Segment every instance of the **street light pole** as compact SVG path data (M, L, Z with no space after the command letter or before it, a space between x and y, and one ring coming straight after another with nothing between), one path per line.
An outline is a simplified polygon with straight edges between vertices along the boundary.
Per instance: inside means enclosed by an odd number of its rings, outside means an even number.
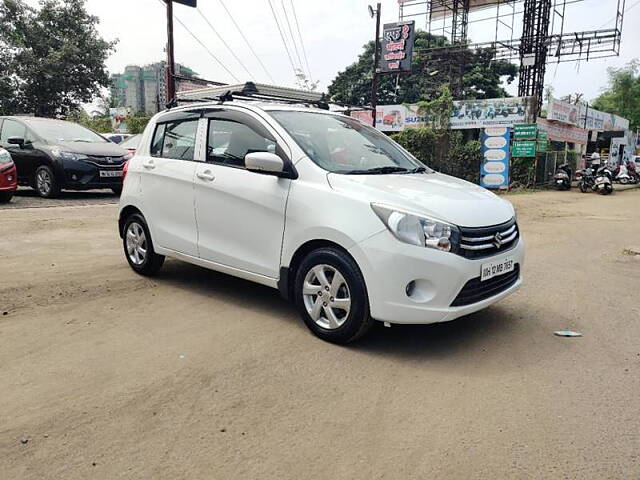
M374 48L374 60L372 84L371 99L373 126L374 128L376 125L376 114L378 82L378 67L380 51L379 50L379 35L380 27L381 7L381 3L378 3L375 11L376 19L376 30ZM369 7L370 14L373 16L373 9Z
M174 47L173 24L173 0L165 0L167 7L167 36L168 40L167 45L167 55L166 78L166 101L167 105L173 105L176 96L175 89L175 66Z

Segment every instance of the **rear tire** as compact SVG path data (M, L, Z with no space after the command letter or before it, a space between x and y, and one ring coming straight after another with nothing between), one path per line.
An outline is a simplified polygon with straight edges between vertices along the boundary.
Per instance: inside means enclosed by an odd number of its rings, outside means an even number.
M125 255L130 266L136 273L146 276L152 276L157 274L164 263L165 257L155 253L150 233L145 220L143 216L137 213L129 216L125 222L123 230L123 247Z
M6 191L4 192L0 192L0 203L9 203L11 200L13 196L14 191Z
M317 336L326 341L338 344L347 344L363 336L374 323L370 315L368 296L364 279L358 266L348 254L336 248L321 248L308 254L304 259L297 270L294 283L294 297L302 318L309 329Z
M39 196L45 198L54 198L58 196L60 192L60 186L55 177L53 170L48 165L41 165L36 170L34 178L34 187Z

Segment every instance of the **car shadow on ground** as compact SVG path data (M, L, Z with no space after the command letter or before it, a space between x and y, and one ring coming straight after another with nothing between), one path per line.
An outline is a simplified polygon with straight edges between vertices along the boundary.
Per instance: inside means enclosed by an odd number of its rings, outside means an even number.
M15 197L20 197L36 199L44 201L51 200L81 200L104 199L113 199L117 200L119 197L110 190L98 190L76 191L68 191L62 190L58 196L53 199L49 199L40 197L35 190L27 187L21 187L14 194Z
M518 330L517 324L519 320L514 312L499 305L495 305L486 309L450 322L427 325L394 325L390 328L384 327L381 322L375 322L373 327L365 337L351 344L347 348L375 355L390 356L409 359L446 356L463 351L481 350L489 343L502 343L514 340ZM286 324L294 324L307 330L294 304L283 300L277 290L245 280L176 260L168 260L156 281L173 288L186 289L228 304L286 320ZM290 325L283 325L285 329Z

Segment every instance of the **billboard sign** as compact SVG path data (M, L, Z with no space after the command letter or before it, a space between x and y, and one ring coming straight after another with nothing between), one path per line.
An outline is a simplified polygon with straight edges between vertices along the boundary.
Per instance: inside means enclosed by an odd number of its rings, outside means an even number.
M174 3L177 3L185 5L191 7L196 8L197 6L197 0L173 0Z
M482 159L480 175L480 184L485 188L508 188L509 184L509 176L510 154L509 156L510 131L510 127L491 127L483 129L482 136Z
M616 115L596 110L586 105L581 104L577 105L556 99L550 98L547 108L547 119L575 126L589 130L608 131L625 131L629 129L629 121Z
M397 132L404 130L405 126L406 108L402 105L385 105L376 107L376 128L382 131Z
M588 130L583 129L557 122L553 122L543 118L538 118L537 124L540 130L547 132L549 139L553 141L575 143L585 145L588 143Z
M380 73L411 73L411 63L415 38L415 21L402 22L391 23L383 25L383 33L381 41L381 50L378 67Z
M483 128L494 126L506 126L511 127L516 124L523 123L534 120L530 116L530 97L512 97L507 98L476 100L455 101L450 125L452 129L460 129Z

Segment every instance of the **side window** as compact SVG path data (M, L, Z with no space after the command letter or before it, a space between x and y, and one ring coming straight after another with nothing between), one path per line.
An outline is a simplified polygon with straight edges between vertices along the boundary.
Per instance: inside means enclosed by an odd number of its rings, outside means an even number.
M198 124L198 119L175 121L157 125L154 135L151 147L151 155L166 158L184 160L194 160L195 142Z
M25 138L26 129L23 125L13 120L5 119L2 125L2 129L0 133L0 143L7 145L9 137L16 137Z
M208 129L207 154L207 162L216 163L240 167L244 167L244 158L248 153L261 152L276 153L277 146L276 141L268 136L267 132L262 132L255 128L235 119L227 118L210 118Z

